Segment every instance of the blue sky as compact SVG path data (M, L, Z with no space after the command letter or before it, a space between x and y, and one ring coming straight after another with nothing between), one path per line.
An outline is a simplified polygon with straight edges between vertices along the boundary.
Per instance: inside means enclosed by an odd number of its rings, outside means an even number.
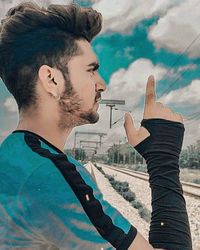
M119 16L109 12L106 8L112 8L103 0L98 0L94 2L86 1L78 1L83 6L92 6L103 14L105 13L105 25L101 33L92 43L95 52L96 52L100 62L100 67L99 71L106 82L111 89L108 90L108 98L114 96L118 97L120 93L112 93L112 86L119 90L125 88L133 89L132 93L123 90L124 95L123 98L126 99L128 95L132 95L135 101L133 106L128 102L128 108L136 107L136 112L142 112L142 107L145 88L138 93L136 89L143 86L141 75L144 75L144 81L148 77L147 72L157 74L158 78L157 87L157 97L161 96L163 101L177 112L181 112L186 118L195 112L200 111L199 105L200 101L200 78L199 53L196 47L200 46L199 39L187 52L186 48L198 34L196 31L191 34L192 27L196 27L196 21L182 18L169 18L171 10L172 14L180 11L184 12L186 8L190 9L190 5L194 7L195 1L191 0L185 1L163 1L163 7L160 2L154 7L158 10L150 10L145 16L139 8L136 13L133 6L129 5L129 17L131 10L136 19L127 18L123 12L123 6L120 7L120 2L116 0L118 3L117 11ZM7 134L15 128L18 118L11 96L2 83L0 81L0 118L1 122L0 127L0 140L3 140ZM186 146L200 137L200 116L198 112L198 117L194 116L195 119L187 121L188 131L185 141ZM97 128L107 126L108 109L107 116L103 116ZM109 133L111 138L120 128L114 128L113 133ZM115 75L124 80L121 83L115 80ZM115 119L121 117L123 113L115 113ZM144 14L148 6L141 5ZM139 72L129 72L138 68L140 64ZM172 22L171 26L167 27L169 22ZM104 109L99 111L104 114ZM109 2L111 6L114 0ZM138 3L143 1L134 0ZM60 1L51 1L55 3ZM120 17L122 21L119 22Z

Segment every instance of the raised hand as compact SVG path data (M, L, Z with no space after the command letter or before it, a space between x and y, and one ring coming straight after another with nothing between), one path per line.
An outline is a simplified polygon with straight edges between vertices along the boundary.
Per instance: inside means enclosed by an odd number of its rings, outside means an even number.
M179 114L175 113L170 109L166 107L161 103L156 101L155 85L155 81L153 75L148 78L146 89L145 101L145 105L143 117L145 119L151 119L156 118L168 120L178 122L183 122L182 116ZM138 130L136 128L132 117L129 113L125 113L125 121L124 125L128 140L128 143L134 146L135 146L141 142L149 136L150 136L150 134L147 129L141 126Z

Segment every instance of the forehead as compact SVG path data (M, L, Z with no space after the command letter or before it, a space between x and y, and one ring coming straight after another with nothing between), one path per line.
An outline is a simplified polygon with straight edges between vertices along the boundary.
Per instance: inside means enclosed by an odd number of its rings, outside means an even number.
M75 60L78 64L78 62L80 63L87 64L87 65L92 62L98 62L98 61L97 57L92 48L92 47L88 41L84 40L80 40L78 41L77 42L77 43L81 52L80 54L71 58L72 61L73 59L75 63Z

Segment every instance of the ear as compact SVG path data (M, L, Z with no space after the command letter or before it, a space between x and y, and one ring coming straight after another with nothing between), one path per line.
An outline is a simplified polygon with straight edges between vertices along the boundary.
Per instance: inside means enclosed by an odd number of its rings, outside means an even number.
M39 81L44 90L48 93L54 96L57 94L58 90L57 91L57 86L52 79L53 79L54 75L54 69L50 67L47 65L43 65L39 68L38 75Z

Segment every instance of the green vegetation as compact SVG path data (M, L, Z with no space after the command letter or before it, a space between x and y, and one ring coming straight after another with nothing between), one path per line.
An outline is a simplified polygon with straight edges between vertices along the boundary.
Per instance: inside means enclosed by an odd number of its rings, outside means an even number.
M66 149L65 152L66 154L71 155L76 159L84 162L88 162L88 160L100 162L110 165L121 165L137 171L147 172L146 164L144 159L142 157L134 148L134 147L127 143L128 142L123 143L120 140L118 144L114 144L108 148L107 152L99 154L98 151L93 153L94 154L89 154L86 150L82 148L70 149ZM200 170L200 140L197 140L196 142L188 146L187 149L182 150L180 157L180 167L183 169L195 169Z
M195 179L192 181L196 184L200 184L200 179Z
M116 180L115 180L114 176L106 174L105 173L101 167L97 166L97 164L94 164L94 165L109 181L112 186L125 200L129 201L132 206L137 209L138 209L138 212L141 218L143 218L145 221L150 222L151 213L150 212L141 202L137 200L135 193L131 191L129 187L129 183L125 181L123 182Z
M200 171L200 140L197 140L196 143L193 144L187 147L187 149L183 150L182 150L180 158L180 167L182 168L199 169Z

